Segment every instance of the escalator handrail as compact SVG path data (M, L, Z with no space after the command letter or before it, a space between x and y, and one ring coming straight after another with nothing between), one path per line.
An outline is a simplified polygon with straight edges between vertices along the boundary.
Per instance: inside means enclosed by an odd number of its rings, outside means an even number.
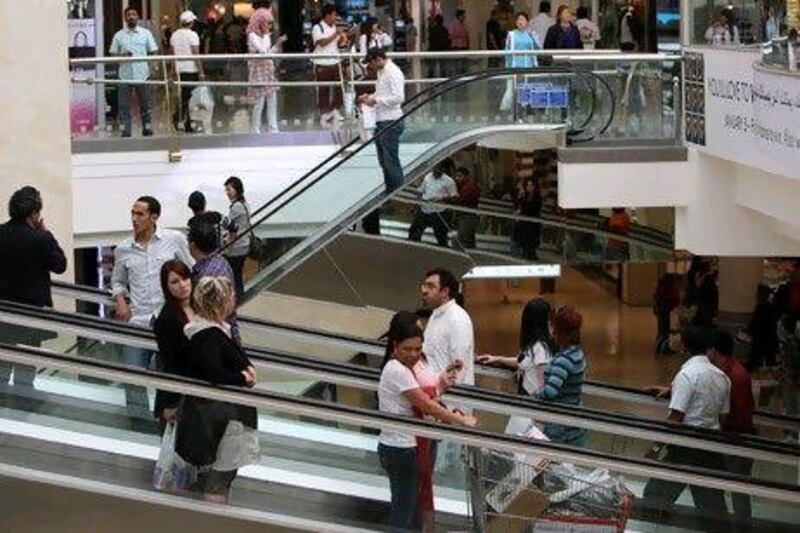
M789 443L769 440L758 437L739 435L733 437L723 432L675 425L662 421L643 420L633 416L596 410L583 407L567 406L535 400L531 398L468 387L459 386L448 391L447 397L473 404L484 403L488 410L495 410L504 414L515 414L507 411L508 407L524 410L523 416L552 417L563 418L555 422L582 425L582 420L575 420L577 415L584 420L603 425L614 425L620 434L626 433L630 436L644 438L642 432L657 433L653 438L660 438L668 442L678 440L691 442L671 442L680 445L702 444L696 447L715 449L708 443L730 446L738 449L745 448L747 453L756 451L779 456L790 455L793 461L800 453L800 446ZM139 326L125 323L112 323L99 317L81 316L51 309L10 302L0 301L0 314L7 313L54 323L62 323L99 332L133 337L136 341L150 341L150 348L155 348L155 336L152 331ZM377 386L380 371L351 364L326 362L315 358L273 350L268 350L247 346L247 354L252 360L281 365L290 369L296 367L321 373L318 379L334 381L339 377L362 380L373 389Z
M250 324L256 327L274 328L314 336L367 346L378 349L382 352L386 343L373 339L338 333L334 333L302 326L289 325L246 316L238 316L239 324ZM80 285L72 284L54 280L52 284L56 291L66 291L70 294L83 292L93 296L107 298L110 305L114 304L109 291L102 289ZM586 380L586 384L605 389L634 394L642 398L647 397L657 403L658 401L650 395L640 389L598 381ZM773 420L800 427L800 417L794 417L757 410L754 415L767 420ZM150 330L130 324L105 320L97 317L89 317L124 328L129 327L135 328L146 335ZM504 372L510 376L511 372ZM30 309L41 309L33 307Z
M306 183L310 177L324 166L333 161L334 157L330 157L283 189L280 193L252 212L250 226L215 252L221 253L236 242L245 238L249 239L255 229L276 213L367 147L376 143L379 138L384 135L395 126L402 123L411 115L431 100L455 89L476 82L504 75L521 75L527 72L533 73L566 74L573 73L580 76L584 72L555 67L538 67L527 69L495 69L481 72L453 81L449 80L436 85L441 89L433 95L420 102L413 105L410 110L404 109L401 117L393 121L389 126L375 133L369 141L363 142L357 139L348 144L347 149L340 150L337 154L342 155L347 151L347 156L339 159L323 172ZM265 211L269 211L254 222L254 217ZM354 150L349 149L358 144Z
M424 437L453 441L466 445L513 453L532 454L559 461L567 461L596 468L603 467L622 474L657 478L704 486L732 492L745 493L791 503L800 503L800 486L748 477L728 472L672 464L640 458L622 458L616 455L549 442L533 441L521 437L495 434L481 429L452 426L435 422L317 400L261 390L215 385L194 379L87 358L57 354L41 349L0 344L0 361L61 369L80 375L129 384L151 387L190 396L195 396L259 408L290 415L303 416L367 428L410 433Z

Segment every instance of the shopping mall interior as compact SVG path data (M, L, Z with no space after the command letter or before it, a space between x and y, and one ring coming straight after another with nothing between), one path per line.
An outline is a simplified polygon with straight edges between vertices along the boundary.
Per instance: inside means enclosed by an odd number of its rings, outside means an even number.
M0 516L7 532L269 531L594 532L797 531L800 527L800 163L800 0L98 0L27 0L7 3L0 27L0 202L6 210L0 219Z

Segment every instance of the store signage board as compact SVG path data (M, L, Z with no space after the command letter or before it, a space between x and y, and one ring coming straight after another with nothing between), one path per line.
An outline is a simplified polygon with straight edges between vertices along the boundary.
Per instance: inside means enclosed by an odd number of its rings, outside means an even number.
M687 79L685 128L686 142L701 152L779 175L800 179L800 76L773 71L759 66L760 51L738 48L691 47L686 49L690 59L691 72L685 72ZM704 88L704 97L700 105L691 90L692 83Z
M561 276L561 265L555 264L539 264L535 265L514 265L492 266L475 266L461 278L465 280L472 279L504 279L527 278L556 278Z

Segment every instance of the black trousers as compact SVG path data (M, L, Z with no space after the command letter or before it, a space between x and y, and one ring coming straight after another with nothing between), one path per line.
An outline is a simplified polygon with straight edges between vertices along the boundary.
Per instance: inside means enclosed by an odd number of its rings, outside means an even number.
M706 531L721 532L729 531L727 508L723 491L699 486L689 485L690 492L699 518L705 526ZM669 510L686 487L687 483L657 479L650 479L645 486L643 504L644 509L655 517L659 514ZM721 454L709 451L669 445L663 461L667 463L724 471L726 470L725 458Z
M179 110L176 110L173 116L173 123L176 127L182 120L184 124L184 129L187 133L192 131L190 114L189 113L189 105L193 90L198 87L194 85L189 86L181 85L180 96L180 100L181 102ZM199 73L180 73L179 76L181 82L195 82L199 81Z
M447 247L448 241L448 233L449 229L444 220L445 213L441 212L433 213L425 213L418 209L415 215L414 219L409 230L409 240L420 242L424 232L428 227L432 227L437 241L440 246Z

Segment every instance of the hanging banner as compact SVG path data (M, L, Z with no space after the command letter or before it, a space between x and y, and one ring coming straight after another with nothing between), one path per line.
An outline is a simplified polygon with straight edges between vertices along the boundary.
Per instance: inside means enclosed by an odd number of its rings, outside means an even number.
M96 86L83 83L71 83L70 113L71 133L75 136L93 133L98 123L97 116L97 91ZM68 19L69 58L95 57L95 19ZM96 72L94 67L88 65L87 68L77 68L71 69L71 76L76 79L94 77Z
M760 65L760 52L756 50L700 47L686 49L690 59L684 68L687 79L685 94L685 141L699 150L711 155L776 174L800 178L800 107L800 76L770 70ZM703 87L703 98L701 102L697 93Z

